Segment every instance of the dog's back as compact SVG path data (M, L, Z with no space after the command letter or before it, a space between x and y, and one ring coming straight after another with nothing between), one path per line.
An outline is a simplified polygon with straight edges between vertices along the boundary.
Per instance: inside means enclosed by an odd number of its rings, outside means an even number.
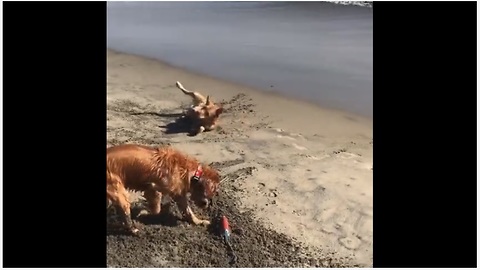
M152 182L167 189L174 188L183 188L183 182L171 183L171 181L176 180L181 181L181 175L185 174L188 169L195 169L198 163L196 159L187 156L171 147L163 147L155 148L146 146L130 144L126 144L112 147L107 149L107 186L115 183L113 182L120 182L127 189L139 191L144 191L151 187Z
M151 147L129 144L124 145L114 146L107 149L107 185L119 180L126 188L136 190L144 190L146 183L156 180L156 176L152 170L151 162L157 150L157 149Z

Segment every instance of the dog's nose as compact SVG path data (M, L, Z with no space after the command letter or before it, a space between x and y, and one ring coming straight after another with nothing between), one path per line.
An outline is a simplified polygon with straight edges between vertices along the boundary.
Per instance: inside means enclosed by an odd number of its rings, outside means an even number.
M207 199L203 199L201 202L201 206L205 208L209 205L209 200Z

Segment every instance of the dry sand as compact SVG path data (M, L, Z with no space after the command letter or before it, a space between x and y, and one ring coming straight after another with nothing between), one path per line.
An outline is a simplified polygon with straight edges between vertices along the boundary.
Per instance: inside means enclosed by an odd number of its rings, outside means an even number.
M373 216L373 143L372 120L340 111L328 110L304 102L287 99L277 95L207 77L170 66L154 60L108 51L107 92L107 137L109 146L124 143L137 143L152 145L167 143L208 163L215 162L222 165L221 171L223 175L237 175L239 171L248 168L250 173L243 177L232 177L226 187L234 191L239 201L235 206L242 210L251 209L255 220L264 226L313 248L320 248L324 254L335 252L337 257L349 257L360 266L372 266ZM178 79L189 89L194 89L211 96L215 102L223 102L226 112L221 116L220 129L191 137L177 129L172 124L182 109L190 104L190 99L179 91L174 85ZM118 239L109 239L108 243L113 245Z

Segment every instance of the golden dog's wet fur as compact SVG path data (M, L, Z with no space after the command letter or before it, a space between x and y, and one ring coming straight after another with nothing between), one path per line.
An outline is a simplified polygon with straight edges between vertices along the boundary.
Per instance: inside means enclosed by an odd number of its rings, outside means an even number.
M207 131L213 130L216 126L218 121L219 116L223 113L223 107L216 104L211 100L209 96L205 97L198 92L192 91L187 90L178 80L175 85L186 95L190 96L193 102L192 106L184 112L184 116L194 121L197 134L202 132Z
M190 208L187 195L191 193L191 198L199 207L207 207L208 202L216 193L220 180L218 172L207 166L201 166L203 173L198 183L191 183L191 178L199 167L200 163L195 159L180 152L170 147L153 148L139 145L126 144L107 148L107 205L111 203L122 210L125 223L133 234L139 232L133 225L130 214L130 204L128 190L142 191L146 200L151 214L156 214L160 213L162 195L168 195L175 201L183 214L191 223L199 225L209 225L210 221L198 219Z

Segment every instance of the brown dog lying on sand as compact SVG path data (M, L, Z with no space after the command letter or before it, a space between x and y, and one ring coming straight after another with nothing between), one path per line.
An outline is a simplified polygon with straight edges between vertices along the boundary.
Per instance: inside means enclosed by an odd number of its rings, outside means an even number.
M186 95L189 95L192 99L193 103L191 107L184 112L184 117L185 117L194 122L194 127L198 134L203 132L212 130L216 127L220 114L223 113L223 107L216 104L211 100L209 96L205 97L199 93L194 91L190 91L185 88L178 80L175 85Z
M151 214L160 214L162 195L167 195L175 201L186 219L190 222L197 225L209 225L210 221L198 219L189 207L188 193L195 204L201 208L207 208L212 198L216 193L220 182L220 177L218 172L208 166L202 165L195 159L184 154L170 147L153 148L139 145L126 144L107 148L107 203L119 208L124 221L130 232L134 234L138 233L138 229L135 228L130 215L130 205L128 189L143 192Z

